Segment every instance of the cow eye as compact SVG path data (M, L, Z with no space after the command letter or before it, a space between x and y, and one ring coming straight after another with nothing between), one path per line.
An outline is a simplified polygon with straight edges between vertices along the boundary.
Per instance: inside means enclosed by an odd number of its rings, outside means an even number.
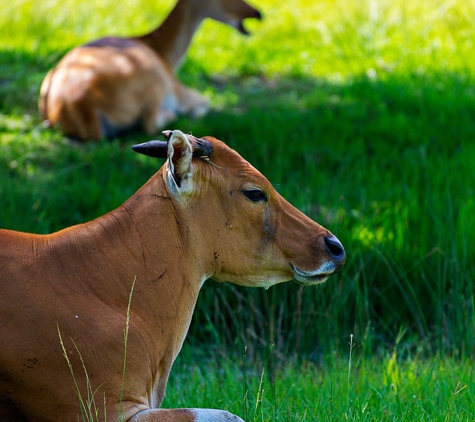
M245 190L242 192L247 198L253 202L267 202L267 196L262 190L258 189L248 189L250 190Z

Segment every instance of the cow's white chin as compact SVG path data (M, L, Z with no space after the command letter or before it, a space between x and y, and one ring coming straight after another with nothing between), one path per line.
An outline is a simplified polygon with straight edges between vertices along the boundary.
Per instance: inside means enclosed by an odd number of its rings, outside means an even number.
M303 271L294 265L290 263L293 274L294 279L297 283L306 285L319 284L325 282L329 276L335 272L336 266L334 262L330 261L323 264L317 269L313 271Z

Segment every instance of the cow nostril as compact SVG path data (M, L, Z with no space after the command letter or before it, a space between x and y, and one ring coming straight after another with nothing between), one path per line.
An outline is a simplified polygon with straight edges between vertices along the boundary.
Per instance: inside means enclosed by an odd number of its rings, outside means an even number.
M329 236L331 237L325 237L324 239L325 247L335 261L339 262L345 259L345 252L343 247L340 241L334 236Z

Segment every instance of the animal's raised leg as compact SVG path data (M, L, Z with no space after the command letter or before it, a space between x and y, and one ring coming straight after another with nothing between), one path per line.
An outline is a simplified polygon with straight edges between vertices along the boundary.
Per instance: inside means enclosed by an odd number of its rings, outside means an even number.
M142 112L142 121L145 132L149 134L153 134L159 129L165 128L168 123L176 119L179 114L185 114L195 118L205 115L209 107L209 100L197 91L193 89L181 84L173 75L169 75L169 78L164 80L163 84L165 88L163 91L152 90L149 99Z
M190 408L188 409L153 409L141 411L132 417L128 422L244 422L241 418L226 411L221 410L209 409Z
M164 83L165 87L164 91L154 89L147 102L144 106L142 113L142 117L143 129L147 134L151 135L157 132L157 130L164 129L169 123L177 118L177 114L179 110L178 100L172 90L168 86L168 84L173 84L173 77Z
M147 134L151 135L155 133L160 129L164 129L168 123L176 119L177 115L173 111L163 108L159 109L155 108L153 111L147 111L144 115L143 122L143 126L144 130Z
M179 108L180 113L183 113L189 115L194 118L198 118L203 116L207 113L209 106L209 100L197 91L194 89L185 86L177 82L175 86Z

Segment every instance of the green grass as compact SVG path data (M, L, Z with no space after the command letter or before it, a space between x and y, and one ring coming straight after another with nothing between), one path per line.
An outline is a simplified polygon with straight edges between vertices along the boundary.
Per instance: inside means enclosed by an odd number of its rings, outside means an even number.
M236 360L224 356L205 362L189 364L196 361L185 354L178 359L171 376L163 407L177 407L184 406L207 407L219 406L243 417L246 422L289 422L360 421L371 422L418 421L443 422L450 421L469 422L475 419L475 390L473 362L438 356L430 360L412 357L401 360L396 347L381 358L361 358L360 351L355 344L352 366L348 366L348 356L329 356L319 365L309 362L289 363L279 368L273 367L269 361L248 362L245 356Z
M347 248L348 260L344 271L321 287L303 288L289 283L264 291L207 282L202 292L184 351L205 348L210 355L235 356L247 347L247 361L257 362L273 343L276 367L282 367L275 379L284 414L302 415L290 420L337 420L472 420L467 407L473 404L473 378L468 359L475 355L475 252L471 244L475 238L475 76L474 1L335 0L282 2L263 0L258 4L266 19L248 24L253 36L246 38L215 22L205 22L197 33L179 78L210 96L213 111L200 121L181 118L172 126L199 136L211 134L227 142L264 173L288 200L336 234ZM3 7L0 21L0 227L46 233L96 217L119 205L146 181L162 163L132 153L129 145L149 139L140 134L123 139L81 146L70 143L55 131L42 128L35 104L43 75L74 45L107 34L135 34L147 31L160 21L173 2L127 1L118 6L109 0L94 3L16 0ZM168 395L174 404L196 391L185 377L208 388L209 405L216 406L216 391L199 377L229 377L227 389L236 384L237 413L241 408L245 371L210 362L210 375L198 366L189 368ZM405 333L398 345L399 387L391 390L386 374L398 334ZM354 333L358 353L348 391L345 370L349 334ZM270 400L266 371L262 407L269 418L277 405ZM252 369L250 395L257 391L261 371ZM300 369L293 357L316 363Z

